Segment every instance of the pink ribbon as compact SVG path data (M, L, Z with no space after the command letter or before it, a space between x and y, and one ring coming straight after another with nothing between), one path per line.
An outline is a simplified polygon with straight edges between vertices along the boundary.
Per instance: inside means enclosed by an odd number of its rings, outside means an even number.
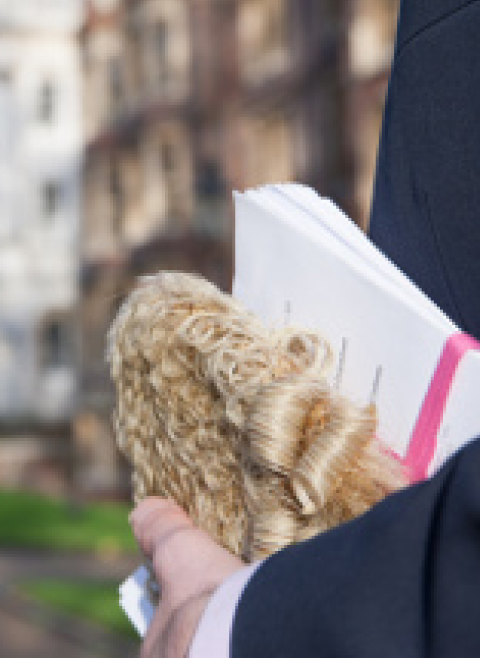
M406 457L401 460L404 465L412 483L424 480L428 477L428 470L437 449L437 438L456 371L463 356L470 350L480 350L480 343L474 338L466 334L459 333L451 336L447 341L444 347L415 425L409 444Z

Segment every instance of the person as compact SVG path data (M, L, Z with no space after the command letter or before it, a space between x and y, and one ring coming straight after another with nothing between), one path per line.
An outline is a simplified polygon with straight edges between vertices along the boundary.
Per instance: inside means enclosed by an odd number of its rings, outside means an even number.
M453 456L433 478L390 496L364 516L303 543L288 547L261 563L246 567L193 525L171 500L146 499L134 511L130 520L141 548L151 557L162 589L162 600L142 647L142 657L191 658L328 658L354 656L358 658L471 658L480 656L480 603L480 437ZM373 241L465 331L480 339L480 303L476 300L480 284L480 65L480 3L474 0L403 0L379 154L370 230Z

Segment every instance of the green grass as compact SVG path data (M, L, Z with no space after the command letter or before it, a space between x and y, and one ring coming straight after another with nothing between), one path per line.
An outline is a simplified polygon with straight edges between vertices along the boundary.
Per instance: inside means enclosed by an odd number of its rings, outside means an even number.
M20 590L24 595L38 603L48 606L65 614L80 617L101 625L105 629L126 635L136 639L138 636L119 605L118 583L106 582L102 583L39 579L35 580L25 581L20 585Z
M35 494L24 492L0 491L0 547L24 548L40 550L45 549L63 551L110 553L135 553L136 547L128 522L129 505L123 504L93 504L74 506L63 501L50 499Z

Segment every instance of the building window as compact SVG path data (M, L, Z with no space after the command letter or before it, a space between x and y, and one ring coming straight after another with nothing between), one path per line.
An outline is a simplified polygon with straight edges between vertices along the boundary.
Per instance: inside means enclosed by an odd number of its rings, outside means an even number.
M56 94L54 84L50 81L45 81L42 85L40 89L38 103L38 119L44 123L52 123L54 118L55 108L55 98Z
M141 27L138 23L138 21L131 21L130 28L128 35L129 39L129 53L128 60L130 64L135 90L139 89L143 83L144 78L143 71L142 57L143 39L143 35Z
M17 137L16 131L11 128L17 125L18 115L13 88L13 73L10 69L0 68L0 115L1 119L0 124L0 153L11 153L14 148L15 141ZM5 207L4 198L1 204ZM5 195L5 188L1 193Z
M0 84L10 85L12 81L12 71L9 69L4 68L0 68Z
M282 49L285 42L285 27L284 6L280 3L270 4L267 9L264 21L264 32L262 42L262 46L266 54L271 51L277 49Z
M43 365L45 369L57 368L71 365L73 358L73 333L71 324L65 321L55 319L47 322L43 328L41 341L42 343Z
M160 146L160 166L165 186L165 214L170 218L177 218L182 217L185 213L185 208L186 186L185 173L182 169L182 155L179 150L179 144L167 138Z
M206 199L220 198L224 197L226 192L224 179L218 163L214 161L205 161L200 164L197 181L197 195L201 198Z
M167 174L172 173L175 167L173 147L170 143L164 143L161 147L161 164L163 171Z
M114 113L118 110L123 97L123 79L121 61L117 58L112 58L109 63L109 69L108 73L109 77L110 94L111 104L111 112Z
M355 75L364 76L369 76L377 74L382 71L388 72L393 54L396 27L399 5L399 0L391 0L387 2L383 0L357 0L349 31L349 51L350 67Z
M288 54L286 5L284 0L245 0L241 6L240 21L239 25L240 29L241 57L247 75L256 76L271 72L276 72L284 68Z
M154 31L155 49L159 70L159 83L166 83L168 79L168 31L167 24L163 21L161 21L156 24Z
M124 190L118 165L112 164L110 171L110 178L109 183L111 200L112 214L112 231L115 238L122 238L122 223L124 212Z
M196 212L196 222L197 228L201 231L212 235L221 236L226 227L225 218L225 205L226 188L223 174L218 162L210 160L206 160L199 163L196 184L197 205Z
M43 206L43 213L44 217L50 218L56 215L60 204L60 198L61 192L59 183L49 181L45 184L43 188L42 196Z

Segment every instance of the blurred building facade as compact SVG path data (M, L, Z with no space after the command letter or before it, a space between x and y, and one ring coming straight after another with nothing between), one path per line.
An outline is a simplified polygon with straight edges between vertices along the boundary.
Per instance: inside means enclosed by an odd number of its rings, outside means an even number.
M352 213L363 228L367 228L378 142L383 115L383 111L394 48L394 43L400 0L349 0L346 10L347 42L346 90L345 95L346 107L344 137L352 167L351 172L350 187L353 200Z
M199 272L228 291L233 271L233 226L232 191L269 182L293 180L306 183L339 203L361 226L366 227L378 137L391 60L399 0L25 0L15 3L0 0L0 138L2 157L0 167L0 425L20 421L37 431L42 424L63 434L75 485L92 494L127 491L128 476L115 448L110 419L114 397L105 360L106 334L119 305L137 277L167 268ZM3 443L11 463L46 457L34 439ZM0 473L0 481L15 472L7 466Z
M18 3L2 1L0 5L0 149L2 156L0 163L0 420L8 424L28 420L33 425L56 424L69 420L75 405L76 385L75 343L76 333L74 313L78 295L78 238L80 221L82 134L82 121L80 109L81 73L77 35L83 20L81 0L23 0Z
M238 96L232 122L236 131L241 167L232 177L234 186L242 188L272 181L301 181L322 191L324 195L338 197L344 195L345 152L342 135L343 113L340 74L341 61L344 45L342 29L343 3L336 1L242 0L237 3L237 20L239 75Z

